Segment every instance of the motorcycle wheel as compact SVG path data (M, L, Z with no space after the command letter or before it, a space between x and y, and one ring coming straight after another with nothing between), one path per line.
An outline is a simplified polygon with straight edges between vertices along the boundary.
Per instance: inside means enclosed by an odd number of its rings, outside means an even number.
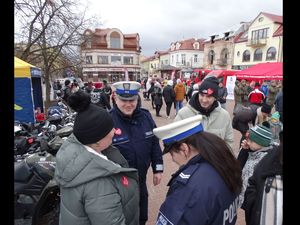
M34 215L32 219L32 225L59 225L59 220L60 204L59 189L54 189L56 190L51 191L51 193L43 199L43 204L39 205L36 207Z

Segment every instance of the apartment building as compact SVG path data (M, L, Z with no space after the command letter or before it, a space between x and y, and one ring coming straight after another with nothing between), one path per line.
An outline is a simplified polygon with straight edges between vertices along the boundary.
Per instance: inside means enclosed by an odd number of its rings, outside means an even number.
M283 62L283 23L282 16L261 12L251 23L246 31L235 40L233 69L244 69L256 64L266 62Z
M101 81L105 79L109 82L115 82L128 79L131 80L137 80L140 76L141 67L140 66L140 55L141 51L139 33L129 34L123 34L118 28L107 28L105 29L95 29L95 31L88 29L84 32L84 41L81 45L81 55L83 62L83 68L82 72L84 81L95 81L93 82Z

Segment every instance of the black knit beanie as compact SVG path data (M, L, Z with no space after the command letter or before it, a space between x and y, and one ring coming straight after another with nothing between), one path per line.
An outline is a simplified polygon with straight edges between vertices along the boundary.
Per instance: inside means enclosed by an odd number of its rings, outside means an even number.
M270 114L271 113L272 107L269 105L265 103L264 103L261 108L261 112L263 112L267 114Z
M199 93L206 94L209 96L214 96L212 97L218 98L218 93L219 85L218 87L219 82L217 78L214 76L206 78L205 78L200 85L199 89Z
M76 118L74 123L73 132L77 139L84 145L88 144L92 144L97 142L106 136L114 127L112 118L110 114L104 109L98 106L91 103L90 96L86 93L82 91L78 91L69 96L68 103L71 108L77 112Z

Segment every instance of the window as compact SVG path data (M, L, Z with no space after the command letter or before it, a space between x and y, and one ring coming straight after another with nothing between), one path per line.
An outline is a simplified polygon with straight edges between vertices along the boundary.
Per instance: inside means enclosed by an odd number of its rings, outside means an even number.
M237 57L241 56L240 55L240 51L237 52Z
M121 65L121 56L111 56L111 64L116 65Z
M172 65L174 62L174 55L172 55L171 59L172 61Z
M265 28L263 29L252 31L252 35L251 40L256 40L268 38L268 32L269 28Z
M227 48L224 48L221 53L221 60L223 63L227 63L227 58L228 60L229 53Z
M92 64L93 63L92 58L92 56L86 56L86 64Z
M168 65L168 60L166 60L168 59L164 60L164 64L167 65Z
M181 61L182 65L186 65L186 55L185 54L181 54Z
M211 37L211 43L214 43L215 41L214 42L215 36L216 35L212 36Z
M194 49L199 49L199 43L197 42L196 41L193 45Z
M245 62L249 62L250 60L250 51L249 50L245 50L243 53L243 57L242 61Z
M133 65L133 57L131 56L124 56L123 59L125 65Z
M270 47L267 51L266 58L266 60L275 60L276 58L276 49L274 47Z
M176 58L176 63L180 62L179 61L179 55L177 53Z
M208 56L209 64L213 64L215 54L213 50L211 50L210 52L209 50Z
M108 60L108 56L98 56L98 64L108 64L109 63Z
M121 44L120 37L119 33L115 32L112 32L110 36L110 47L113 48L119 48L117 49L121 48Z
M198 61L198 54L195 54L194 57L194 63L197 63Z
M224 39L225 41L229 40L229 36L230 32L226 32L225 34L224 32Z
M253 61L261 61L262 59L262 50L260 49L256 49L254 53L254 56Z

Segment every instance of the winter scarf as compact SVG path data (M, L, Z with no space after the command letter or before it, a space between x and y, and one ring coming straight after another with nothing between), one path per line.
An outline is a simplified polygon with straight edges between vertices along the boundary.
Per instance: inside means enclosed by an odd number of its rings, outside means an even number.
M199 99L199 93L197 93L193 95L189 102L189 104L203 115L204 115L208 117L213 110L217 107L218 107L218 101L214 101L211 107L207 109L202 107L200 104Z

